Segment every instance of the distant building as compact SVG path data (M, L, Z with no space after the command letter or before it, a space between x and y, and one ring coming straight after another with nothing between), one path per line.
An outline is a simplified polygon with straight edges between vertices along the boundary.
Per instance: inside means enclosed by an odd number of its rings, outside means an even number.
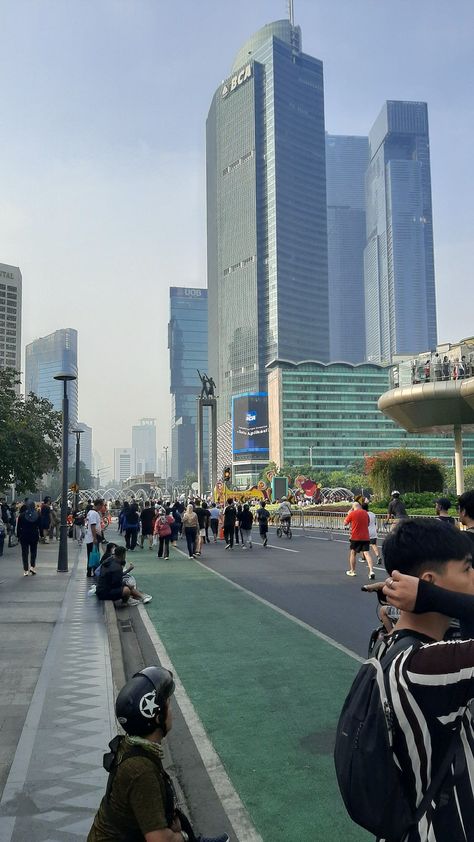
M136 451L132 448L114 448L114 475L116 482L121 483L133 476L136 476Z
M276 357L300 361L311 354L327 361L329 354L325 140L323 62L302 52L301 29L285 19L267 24L249 38L237 53L229 78L220 85L214 94L207 121L207 223L209 311L209 369L217 384L219 426L231 417L232 397L239 394L266 391L266 363Z
M330 324L330 359L358 363L366 359L364 274L364 251L366 243L365 178L368 162L368 137L326 135L326 168L328 235L329 318Z
M369 134L370 161L366 181L367 244L365 254L366 352L368 361L389 363L397 355L413 355L427 348L435 348L437 341L436 309L428 113L426 102L387 101Z
M67 382L67 391L69 402L69 411L70 429L76 428L78 416L78 380L77 351L78 336L76 330L71 328L57 330L53 333L38 339L26 346L25 377L25 394L33 393L50 401L56 411L62 412L63 390L63 382L54 379L55 375L62 372L74 374L76 379ZM72 434L69 438L69 459L73 458L75 451L75 438Z
M142 418L138 423L132 427L132 448L136 450L137 469L137 473L142 474L149 472L155 472L157 468L156 429L156 419L152 418Z
M80 437L80 459L88 470L93 474L93 464L92 441L92 428L83 422L77 422L76 429L79 429L83 431Z
M314 468L329 471L344 469L371 453L402 447L406 447L440 459L449 466L452 462L453 435L428 435L408 433L378 410L378 400L392 385L392 367L369 363L354 366L343 363L324 364L316 361L309 361L298 364L275 360L268 367L270 459L278 465L289 464L299 465L312 463ZM464 441L464 455L469 463L474 463L474 434L466 434Z
M181 480L187 472L197 472L197 432L196 428L197 410L197 399L201 390L197 369L203 374L208 371L208 290L200 288L170 287L170 319L168 327L168 345L170 357L171 429L171 462L168 466L170 476L176 480ZM207 416L205 416L204 447L205 453L204 466L206 475L208 466L208 433Z
M18 267L0 263L0 368L10 367L20 371L21 367L21 337L22 315L22 276Z

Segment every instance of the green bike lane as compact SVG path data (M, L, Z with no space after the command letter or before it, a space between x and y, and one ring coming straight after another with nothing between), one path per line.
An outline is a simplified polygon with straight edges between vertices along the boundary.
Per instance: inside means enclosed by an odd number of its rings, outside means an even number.
M146 606L150 618L203 724L205 729L253 823L265 842L287 842L291 840L345 840L356 842L372 838L348 819L337 788L332 757L334 731L343 701L358 667L355 660L276 611L172 549L170 561L158 560L155 553L138 552L133 555L139 588L153 595L153 602Z

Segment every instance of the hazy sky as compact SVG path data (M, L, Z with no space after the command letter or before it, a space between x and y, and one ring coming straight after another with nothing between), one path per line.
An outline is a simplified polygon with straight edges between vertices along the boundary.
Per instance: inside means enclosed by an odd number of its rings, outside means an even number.
M214 90L229 74L233 59L242 42L265 23L286 16L286 0L169 0L0 0L0 261L20 266L23 276L23 344L65 326L79 330L80 418L94 427L94 444L106 465L112 465L113 446L131 446L131 425L142 416L157 417L159 450L169 437L168 286L206 284L205 202L205 120ZM439 338L448 341L474 334L472 259L474 172L472 164L474 66L473 62L474 4L470 0L295 0L295 21L302 26L304 51L324 60L326 128L330 133L367 134L385 99L427 100L429 106Z

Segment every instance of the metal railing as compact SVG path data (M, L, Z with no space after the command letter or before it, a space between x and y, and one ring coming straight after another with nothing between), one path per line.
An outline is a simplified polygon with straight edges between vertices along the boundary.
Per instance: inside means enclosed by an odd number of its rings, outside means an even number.
M349 535L349 527L343 523L348 513L340 512L307 512L303 509L292 510L292 527L319 531L328 533L328 540L332 540L332 533L344 534ZM388 534L391 530L394 521L388 521L386 515L376 514L377 536L382 537ZM273 519L275 523L279 520L276 515ZM422 517L436 517L434 515ZM414 518L422 516L413 515Z

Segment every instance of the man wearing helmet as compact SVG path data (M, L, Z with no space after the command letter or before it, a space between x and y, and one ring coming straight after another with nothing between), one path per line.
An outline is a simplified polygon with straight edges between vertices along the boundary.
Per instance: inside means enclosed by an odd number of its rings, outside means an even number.
M160 744L172 726L172 715L170 699L175 687L172 673L163 667L151 666L137 673L127 682L118 695L115 706L117 719L126 733L125 737L117 736L110 743L111 752L104 756L104 766L109 773L107 787L86 842L210 842L230 842L227 833L213 839L195 836L187 818L178 808L172 782L162 766L163 749Z

